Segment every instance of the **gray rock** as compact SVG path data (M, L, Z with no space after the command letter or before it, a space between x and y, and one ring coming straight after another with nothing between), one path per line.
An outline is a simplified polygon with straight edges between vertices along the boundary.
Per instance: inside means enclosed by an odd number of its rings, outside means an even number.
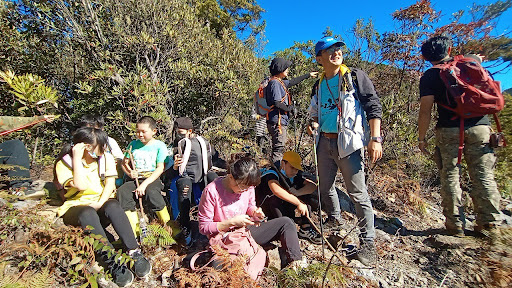
M7 205L8 201L4 200L6 199L0 198L0 208L1 208Z
M13 208L20 210L26 210L34 208L36 205L40 203L40 201L32 200L28 200L24 201L18 201L12 204L13 206Z
M500 213L502 217L503 221L503 223L509 226L512 226L512 217L503 213Z
M389 288L390 286L387 281L379 277L377 277L376 280L379 284L379 288Z

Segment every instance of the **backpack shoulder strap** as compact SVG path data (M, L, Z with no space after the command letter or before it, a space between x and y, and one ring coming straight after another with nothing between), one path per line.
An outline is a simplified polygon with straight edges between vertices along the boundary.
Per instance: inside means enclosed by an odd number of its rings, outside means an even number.
M99 176L102 182L106 181L105 180L106 164L106 160L104 155L100 156L99 156L97 160L98 162L98 170ZM62 157L62 161L65 165L71 169L73 168L72 162L72 158L70 154L67 154Z
M178 153L181 155L182 159L182 163L179 168L179 175L181 175L185 172L188 161L191 153L191 149L192 145L191 144L191 140L187 138L182 138L178 143ZM184 146L184 150L183 152L182 143Z

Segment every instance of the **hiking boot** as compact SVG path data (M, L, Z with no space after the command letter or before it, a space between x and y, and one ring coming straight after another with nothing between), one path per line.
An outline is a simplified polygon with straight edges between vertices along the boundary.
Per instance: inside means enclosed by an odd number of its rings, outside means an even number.
M361 241L360 248L356 256L357 260L359 260L363 265L368 266L374 267L376 263L377 259L376 247L373 241Z
M485 224L483 225L479 225L474 227L474 230L477 236L484 238L487 238L493 240L498 239L501 232L499 226L495 224Z
M309 241L312 243L317 245L321 244L322 240L322 238L320 234L315 230L311 227L307 227L303 228L301 227L298 232L298 234L299 238L308 240Z
M133 273L129 270L127 266L118 262L120 261L115 259L116 254L113 254L110 258L105 250L98 255L99 256L97 260L99 264L109 271L113 279L113 282L120 287L126 287L130 285L133 281L134 277Z
M461 227L455 227L457 228L450 229L446 229L446 235L457 237L461 238L465 236L464 231Z
M151 264L150 263L144 256L141 252L140 249L130 250L129 255L134 261L134 263L132 269L133 273L139 278L142 278L146 276L151 272L152 268Z
M341 228L342 220L338 218L332 217L334 216L329 216L323 223L325 229L330 230L340 230Z

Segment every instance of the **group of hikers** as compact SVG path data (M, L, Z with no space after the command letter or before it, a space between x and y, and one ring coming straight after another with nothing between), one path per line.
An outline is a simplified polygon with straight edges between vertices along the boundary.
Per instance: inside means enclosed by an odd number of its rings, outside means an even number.
M223 165L226 175L220 176L212 170L218 154L208 141L195 133L192 119L181 116L174 121L174 138L170 150L164 142L156 139L157 123L152 117L144 116L137 121L135 138L122 153L117 142L105 133L103 117L84 115L73 135L72 143L64 146L55 163L54 171L57 184L64 190L63 203L56 212L66 225L81 226L90 233L104 236L111 248L115 239L104 228L111 224L134 262L130 269L105 253L98 252L97 260L110 270L115 283L122 287L128 286L136 276L143 277L151 273L151 263L142 253L136 237L144 233L137 210L142 204L165 226L173 219L178 219L180 231L176 237L187 247L194 246L198 237L194 230L208 237L210 245L217 245L231 252L250 251L246 269L252 278L256 279L264 264L265 253L256 248L277 240L281 245L281 267L298 268L308 264L301 251L299 237L317 245L322 243L322 237L311 219L312 206L320 206L327 216L325 221L318 215L324 227L336 227L343 223L338 192L334 185L337 173L341 172L346 191L354 203L359 227L359 246L355 257L365 265L374 266L377 259L373 210L365 179L365 146L371 162L375 164L382 156L382 141L381 128L382 106L371 80L364 71L343 65L343 42L327 36L315 44L315 57L323 72L312 72L291 80L286 80L291 62L282 58L274 58L269 67L271 76L261 86L255 98L255 108L257 112L257 142L263 137L265 123L272 142L271 160L265 169L248 153L233 153ZM421 49L423 57L434 66L425 72L420 82L420 101L418 147L427 154L427 135L433 103L437 103L439 116L436 128L436 147L440 172L442 203L447 233L457 236L464 236L463 208L459 180L460 153L464 153L473 186L471 192L476 214L476 231L498 228L501 223L499 204L500 197L493 175L495 159L488 116L482 115L462 119L456 113L443 79L441 65L453 62L450 39L444 36L435 36L424 43ZM294 151L285 151L286 133L289 116L294 110L293 100L287 88L311 77L319 77L313 87L309 109L310 131L313 136L317 174L309 177L303 168L301 156ZM2 163L21 165L26 169L8 169L11 190L31 195L28 155L20 141L12 140L0 144ZM197 206L198 226L192 225L190 215L193 206ZM481 62L482 56L468 55L475 62ZM2 119L2 131L11 131L13 124L6 128Z

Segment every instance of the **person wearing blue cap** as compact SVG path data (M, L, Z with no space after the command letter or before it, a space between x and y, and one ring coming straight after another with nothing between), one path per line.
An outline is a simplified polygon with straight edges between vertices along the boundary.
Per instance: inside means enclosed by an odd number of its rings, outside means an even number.
M294 106L288 87L295 85L310 77L317 77L318 72L311 72L290 80L285 80L289 72L289 68L292 64L292 62L283 58L278 57L273 59L269 67L271 77L264 91L267 104L270 110L267 114L267 126L272 142L272 155L271 160L278 165L282 158L287 136L287 126L290 113L294 113Z
M354 68L350 68L343 64L343 58L342 47L346 44L331 37L327 37L317 42L315 47L316 59L317 63L322 66L324 71L313 87L311 104L309 110L313 128L317 131L316 136L320 195L324 196L322 200L325 209L329 216L328 221L340 222L340 206L336 189L330 189L334 182L339 167L349 195L354 202L360 228L360 247L357 254L358 261L366 265L372 265L376 262L374 215L372 206L365 182L364 161L364 146L368 146L368 153L373 164L382 157L382 151L380 129L382 110L379 98L371 81L364 71Z

